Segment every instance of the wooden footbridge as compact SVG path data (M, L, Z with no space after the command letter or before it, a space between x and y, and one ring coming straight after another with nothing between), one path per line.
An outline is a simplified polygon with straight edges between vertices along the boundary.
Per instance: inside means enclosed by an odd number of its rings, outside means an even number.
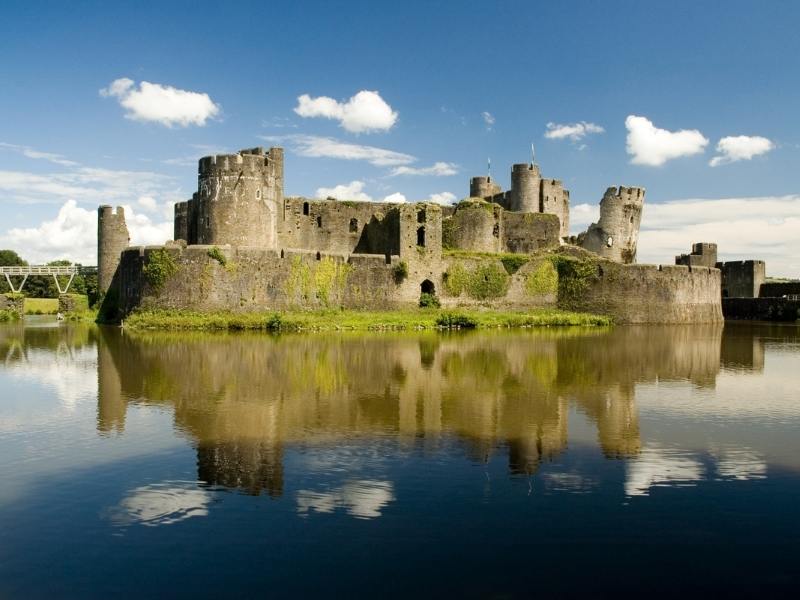
M20 293L29 276L52 276L60 294L66 294L76 275L79 274L93 274L97 272L97 267L93 266L76 266L78 265L62 266L33 265L35 266L6 266L0 267L0 274L4 275L9 286L12 292L16 293ZM12 277L21 278L17 286L13 284ZM59 280L59 276L68 277L65 285Z

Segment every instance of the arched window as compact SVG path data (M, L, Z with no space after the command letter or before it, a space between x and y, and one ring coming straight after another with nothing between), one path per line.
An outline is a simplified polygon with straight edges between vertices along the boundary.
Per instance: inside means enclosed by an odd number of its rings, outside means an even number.
M358 219L355 218L351 218L349 222L349 229L350 233L356 233L358 232L359 226Z
M303 215L309 215L309 204L308 202L304 202L303 205Z
M425 247L425 228L420 226L417 230L417 246L424 247Z

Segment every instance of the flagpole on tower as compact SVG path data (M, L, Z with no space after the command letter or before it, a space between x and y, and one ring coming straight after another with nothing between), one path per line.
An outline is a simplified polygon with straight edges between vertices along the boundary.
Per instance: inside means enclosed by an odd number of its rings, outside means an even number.
M491 157L487 158L487 176L490 181L491 175Z
M534 166L535 164L535 150L534 145L535 144L531 143L531 165Z

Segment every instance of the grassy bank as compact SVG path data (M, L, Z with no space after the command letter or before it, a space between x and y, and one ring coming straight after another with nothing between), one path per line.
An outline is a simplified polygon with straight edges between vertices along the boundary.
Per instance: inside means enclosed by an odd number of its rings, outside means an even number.
M57 298L25 298L24 303L24 312L28 315L53 315L58 312L59 302Z
M235 330L294 331L353 331L412 330L543 327L554 326L607 326L611 324L610 318L591 314L548 309L524 311L501 311L408 309L410 310L364 312L360 311L332 310L309 312L253 313L230 313L226 312L204 313L181 311L144 311L131 314L124 322L124 327L134 329L187 330Z

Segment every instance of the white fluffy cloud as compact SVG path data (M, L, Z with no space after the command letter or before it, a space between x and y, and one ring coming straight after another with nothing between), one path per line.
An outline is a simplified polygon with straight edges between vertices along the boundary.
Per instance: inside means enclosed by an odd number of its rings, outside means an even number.
M313 98L309 94L304 94L298 97L298 104L293 111L300 116L306 118L318 117L332 119L338 121L341 127L352 133L367 133L373 131L385 131L391 129L397 121L398 113L392 110L391 106L385 102L377 91L362 90L343 103L332 98L324 96Z
M439 193L432 193L426 201L446 205L453 204L457 199L456 195L450 192L443 192Z
M128 202L140 196L180 196L180 190L169 190L173 182L171 178L160 174L143 171L125 171L84 167L80 167L64 172L42 174L23 171L0 171L0 192L4 200L20 204L43 203L62 203L66 200L73 199L95 204Z
M395 193L390 194L383 198L383 201L389 203L406 203L407 199L405 195L396 191Z
M712 158L709 164L713 167L742 160L749 160L756 156L764 154L770 151L775 147L773 142L765 137L757 136L742 136L729 136L721 138L716 147L716 151L720 154Z
M457 164L445 162L437 162L429 167L418 167L400 166L395 168L391 171L390 176L406 175L419 176L450 176L459 173Z
M800 277L800 205L800 194L780 197L764 197L713 199L692 199L671 201L657 204L645 203L638 246L638 262L652 264L672 264L674 256L690 251L692 242L717 242L721 260L761 259L766 261L768 276ZM589 224L598 221L600 203L572 205L570 212L570 229L573 234L585 231Z
M546 128L545 137L549 139L569 139L572 141L578 141L590 134L601 133L605 131L603 127L590 122L580 121L580 122L569 124L560 124L551 122L547 123Z
M364 192L365 183L362 181L355 180L345 184L340 184L331 188L321 187L317 189L315 194L317 198L334 198L338 200L346 200L369 201L372 199L368 194Z
M334 158L348 160L364 160L375 166L388 166L407 165L412 163L416 160L415 156L371 146L355 144L341 141L334 138L306 135L290 135L286 136L261 136L264 140L273 143L288 143L293 152L301 156L319 158Z
M659 166L675 158L703 153L709 141L699 130L688 130L670 131L656 127L647 117L629 115L626 119L625 124L628 131L627 138L627 152L633 157L630 163L651 166Z
M66 259L86 265L96 265L97 247L97 211L83 208L77 205L76 200L68 200L60 208L54 219L43 221L39 226L26 228L13 228L0 235L0 246L14 249L24 258L35 265L58 259ZM167 220L156 221L144 214L135 212L130 206L125 206L125 214L132 245L143 245L162 244L173 237L173 223Z
M645 205L638 248L638 260L643 263L670 264L675 255L688 252L693 242L714 242L718 244L720 260L758 259L766 261L767 274L771 276L800 277L800 194L791 196L714 199L690 199Z
M486 126L487 130L492 130L493 126L496 122L496 118L488 111L485 111L481 113L482 120L483 119Z
M125 117L132 120L147 122L156 122L169 127L176 125L183 127L191 125L204 126L206 122L219 114L220 108L206 93L183 90L173 87L141 81L138 88L133 80L126 78L121 78L114 81L107 87L100 90L100 95L104 97L115 97L126 112Z

